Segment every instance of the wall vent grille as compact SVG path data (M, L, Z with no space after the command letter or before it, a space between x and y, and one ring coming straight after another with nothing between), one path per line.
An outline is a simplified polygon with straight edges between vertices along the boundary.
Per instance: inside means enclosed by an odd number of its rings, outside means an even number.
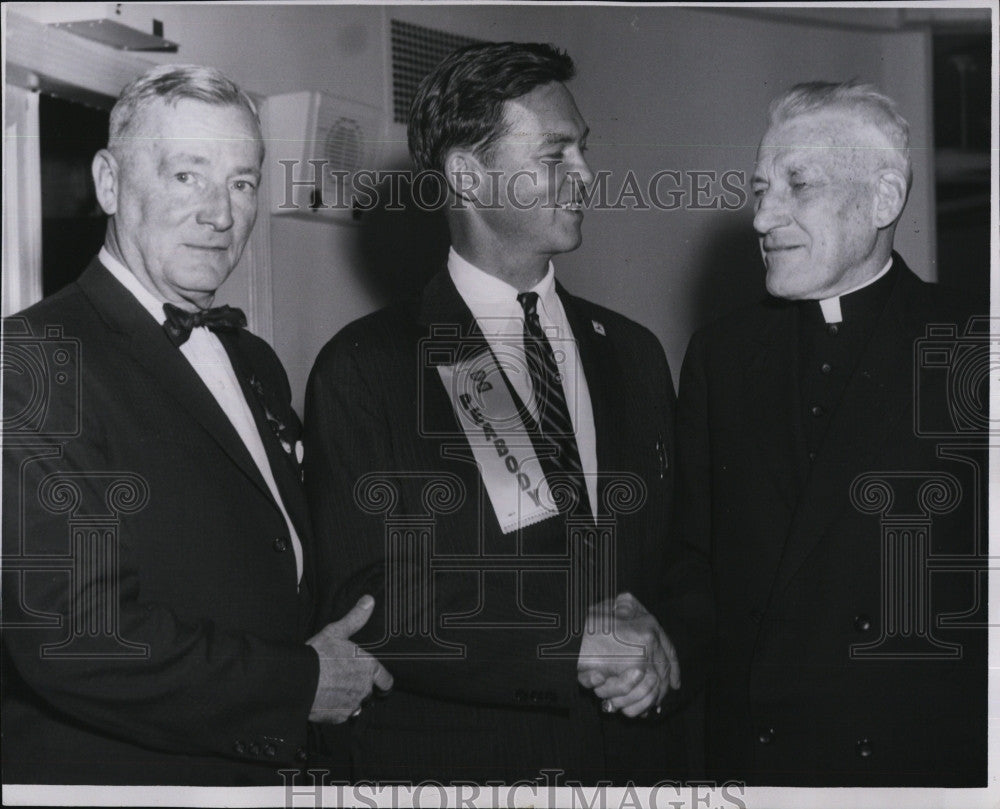
M407 124L409 108L420 82L443 58L457 48L478 42L478 40L392 19L391 26L392 76L393 80L393 114L395 123Z

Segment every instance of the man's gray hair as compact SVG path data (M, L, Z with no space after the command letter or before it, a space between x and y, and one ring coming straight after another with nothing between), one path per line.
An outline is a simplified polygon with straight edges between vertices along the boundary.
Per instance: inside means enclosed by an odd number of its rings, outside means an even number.
M109 131L109 148L113 148L131 135L145 107L154 101L159 100L172 105L182 99L190 99L221 106L233 105L245 109L251 116L260 132L260 119L255 105L248 95L233 82L215 68L190 64L165 64L153 68L136 78L125 87L110 114Z
M909 136L909 124L899 113L894 101L880 92L874 85L854 80L838 83L816 81L797 84L771 102L769 110L769 124L773 126L802 114L831 109L840 109L848 111L862 121L875 127L891 143L893 162L903 171L908 187L912 184L912 172Z

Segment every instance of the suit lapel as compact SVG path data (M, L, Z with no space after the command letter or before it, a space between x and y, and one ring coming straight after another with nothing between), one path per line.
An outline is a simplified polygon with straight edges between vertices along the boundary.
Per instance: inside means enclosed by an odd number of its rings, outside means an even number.
M203 382L180 351L170 343L162 329L132 295L95 259L80 278L78 284L102 318L118 336L127 352L159 385L167 396L171 397L199 424L255 486L270 498L270 491L236 430Z
M424 346L438 354L442 361L450 363L462 358L467 359L481 352L489 350L489 346L474 317L445 269L432 276L420 297L415 319L420 331L420 340L430 340ZM423 407L422 413L430 434L453 436L463 432L431 356L413 358L420 363L424 377L425 396L432 395L434 401L441 401L440 407ZM449 441L449 452L458 452L468 461L473 462L472 450L467 441ZM427 399L421 405L426 405L433 400Z
M904 267L881 316L833 415L823 443L804 486L775 581L775 595L787 586L802 563L829 531L832 523L850 507L849 493L852 482L859 474L876 470L884 444L900 420L907 420L910 411L900 405L902 392L912 390L912 364L901 359L912 356L913 342L905 322L905 286L907 272Z
M218 336L229 357L245 398L252 414L281 497L300 537L304 537L309 533L308 510L297 467L283 447L268 421L265 405L250 384L252 373L250 364L240 348L238 335L220 332Z
M623 459L621 455L624 441L619 420L615 416L614 391L621 395L623 388L620 366L611 341L604 335L597 333L595 324L581 312L574 298L557 281L556 288L564 307L577 346L585 378L582 382L586 385L591 400L596 438L598 478L598 514L603 511L600 505L604 502L603 489L611 480L600 471L629 469L635 459Z
M218 336L229 357L243 394L252 414L283 504L299 538L303 553L303 582L306 586L300 588L300 595L306 597L315 590L315 578L316 566L312 557L312 535L308 509L299 469L286 452L268 421L265 405L251 385L252 365L241 349L238 335L220 332Z

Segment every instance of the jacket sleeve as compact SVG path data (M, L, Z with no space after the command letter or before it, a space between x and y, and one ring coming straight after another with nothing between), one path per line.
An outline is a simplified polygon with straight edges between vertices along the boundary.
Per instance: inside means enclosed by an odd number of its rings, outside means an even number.
M664 566L664 590L665 594L663 626L677 648L682 671L682 689L668 698L668 706L686 701L703 687L709 671L714 640L715 622L710 565L711 504L710 499L710 455L708 429L708 383L704 367L704 350L701 337L697 333L692 339L682 367L676 418L675 493L669 543Z

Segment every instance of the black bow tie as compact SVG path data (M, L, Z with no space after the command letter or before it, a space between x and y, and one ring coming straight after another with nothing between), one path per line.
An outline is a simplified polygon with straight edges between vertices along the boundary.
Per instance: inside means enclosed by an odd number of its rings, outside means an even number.
M187 341L193 328L204 326L212 330L232 330L247 326L246 317L242 310L229 305L191 312L169 303L164 303L163 308L166 318L163 328L171 342L178 347Z

